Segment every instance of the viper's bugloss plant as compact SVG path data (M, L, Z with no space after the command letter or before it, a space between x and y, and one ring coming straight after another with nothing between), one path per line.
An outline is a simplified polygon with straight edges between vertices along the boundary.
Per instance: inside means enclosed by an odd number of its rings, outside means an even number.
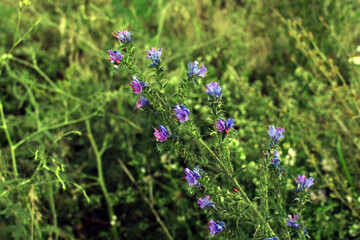
M154 135L156 139L156 141L163 142L167 140L170 135L170 133L168 129L162 125L159 125L159 129L154 128L154 131L155 129Z
M270 125L267 131L269 136L263 157L259 159L259 167L258 172L259 180L255 193L248 188L241 185L240 173L246 169L234 169L231 149L229 146L233 140L237 138L237 133L236 129L244 126L235 126L235 120L231 118L225 119L219 116L225 114L222 108L222 102L223 92L218 82L211 82L206 85L205 92L208 96L207 102L202 103L211 109L209 122L203 124L214 125L213 130L205 131L198 125L199 121L188 117L191 113L189 109L195 109L188 97L188 92L200 87L199 81L206 77L207 69L204 64L200 66L198 61L188 63L188 71L185 75L179 87L179 91L174 93L168 92L165 75L166 71L161 61L162 49L153 47L147 51L146 57L152 61L146 69L142 69L137 65L132 43L124 32L118 32L117 37L122 44L120 48L124 53L120 63L123 68L116 70L133 75L131 86L135 94L141 94L137 101L136 108L147 107L145 112L153 117L152 121L164 124L154 129L155 142L159 151L177 151L185 162L190 165L197 165L192 171L189 167L184 168L187 192L191 195L196 195L199 207L208 217L210 234L229 239L246 239L250 237L254 239L304 239L308 234L305 229L304 214L305 205L309 202L308 188L314 183L312 178L306 179L305 175L298 177L295 182L298 186L298 190L289 192L295 194L294 199L298 204L286 206L284 196L284 184L287 178L285 169L281 167L280 146L280 140L285 138L285 129L277 126ZM252 233L244 234L242 226L246 224L252 225ZM117 63L115 57L119 58L118 51L113 51L113 64ZM297 213L293 217L286 212L290 210ZM139 81L136 76L140 76L146 81ZM219 180L216 176L222 176ZM255 198L249 198L255 194ZM179 103L174 106L175 102Z
M199 200L197 202L200 208L202 209L206 207L213 207L213 204L211 202L210 197L208 194L207 196L203 198L199 198Z
M208 84L206 84L206 89L204 89L205 91L210 97L219 98L222 96L221 88L218 82L212 82Z
M133 41L132 37L131 36L132 34L126 30L122 31L118 30L117 34L113 33L114 36L120 41L124 43L128 43L126 42L132 43Z
M141 85L144 85L140 83L136 77L135 75L132 79L132 80L131 84L129 84L132 88L135 94L138 94L142 92L142 88L143 86Z
M183 123L189 120L189 119L188 115L189 117L190 112L188 108L182 104L178 105L176 105L173 109L173 110L175 113L174 117L175 116L178 119L180 123Z
M225 227L225 222L223 221L215 221L212 219L209 220L209 224L208 228L210 229L210 235L215 235L213 234L219 233L223 231Z
M160 63L160 58L162 54L162 49L160 49L156 50L153 46L151 50L147 50L147 54L148 53L146 57L152 60L152 64L151 62L150 66L158 66Z
M192 64L191 60L188 64L188 77L190 78L194 78L192 77L196 76L204 78L206 73L207 73L207 69L203 63L200 67L198 61L194 61Z
M188 181L188 185L190 186L201 187L201 184L197 181L201 178L200 173L200 167L198 166L191 170L189 168L185 168L184 171L186 175L185 179Z
M150 104L149 100L143 95L142 94L137 102L136 109L139 108L146 106Z

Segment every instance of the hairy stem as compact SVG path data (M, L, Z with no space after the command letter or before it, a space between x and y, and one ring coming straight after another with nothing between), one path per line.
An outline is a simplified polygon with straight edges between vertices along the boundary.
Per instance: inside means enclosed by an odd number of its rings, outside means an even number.
M202 139L197 137L194 132L190 132L199 142L201 144L205 147L214 158L219 165L230 178L231 178L239 192L241 196L252 210L253 210L256 215L261 222L272 235L276 235L275 234L269 224L264 218L258 210L256 206L252 203L243 189L237 181L235 177L233 177L233 174L227 169L223 163L218 157Z

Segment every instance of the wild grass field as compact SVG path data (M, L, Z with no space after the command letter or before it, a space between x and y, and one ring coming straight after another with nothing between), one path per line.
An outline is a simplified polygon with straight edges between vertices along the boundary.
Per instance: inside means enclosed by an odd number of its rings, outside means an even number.
M301 1L281 0L180 0L174 1L118 0L75 0L71 1L51 0L1 0L0 11L0 239L116 239L169 239L169 235L174 239L209 239L206 214L198 209L195 198L189 194L183 176L187 164L179 153L171 150L158 152L153 135L154 122L140 109L134 111L136 101L129 86L128 71L115 74L109 61L107 50L118 47L112 32L127 29L132 33L138 65L148 66L146 51L154 46L163 49L162 63L165 67L167 82L166 91L175 93L187 70L187 62L196 60L206 65L209 75L199 83L220 82L223 93L224 110L235 120L237 133L229 144L233 164L236 169L246 168L238 178L239 183L254 197L259 181L258 173L262 150L268 136L267 125L280 125L286 129L286 134L281 143L282 165L286 170L288 195L283 196L286 202L292 203L293 180L299 173L315 178L305 220L311 239L360 239L360 27L360 3L356 1L314 0ZM200 86L187 94L197 125L207 121L208 107L203 107L203 91ZM256 230L246 220L235 226L241 233L237 239L257 239ZM222 176L216 177L230 191L235 187ZM226 239L221 234L213 239Z

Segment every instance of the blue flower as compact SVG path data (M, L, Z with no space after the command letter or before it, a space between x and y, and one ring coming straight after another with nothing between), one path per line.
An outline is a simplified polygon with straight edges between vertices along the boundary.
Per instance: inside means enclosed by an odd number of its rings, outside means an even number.
M129 84L132 88L135 94L138 94L142 92L142 86L140 82L138 80L136 76L133 76L131 84Z
M206 84L206 87L205 92L211 96L211 97L220 98L222 95L221 88L218 82L210 82L212 83Z
M155 132L154 131L154 135L156 139L156 141L158 141L163 142L167 140L170 135L170 133L168 129L162 125L159 125L159 129L154 128Z
M175 115L174 116L179 119L180 123L182 123L189 120L188 114L189 116L190 112L188 108L182 104L179 105L176 105L173 109L173 110L175 113Z
M299 215L294 215L294 217L291 216L291 215L287 215L290 217L287 219L286 218L287 224L288 227L292 227L297 229L301 228L300 227L299 223L298 225Z
M303 191L303 190L307 191L308 188L314 184L314 180L311 176L308 180L305 175L301 175L303 176L298 176L296 180L295 178L295 183L298 184L298 189L294 191L296 192L299 191Z
M280 139L284 138L283 132L284 134L285 130L285 129L278 127L277 126L276 130L274 126L269 126L269 130L266 132L268 132L270 137L274 143L275 144L277 144Z
M207 73L207 68L203 64L200 69L199 65L198 67L199 63L198 61L194 61L192 64L191 60L188 64L188 77L191 78L195 76L201 77L204 78L206 73Z
M210 235L215 235L213 234L219 233L223 231L225 227L225 222L223 221L216 221L216 222L212 219L209 220L209 224L208 228L210 229Z
M145 96L141 95L137 103L137 105L135 109L138 109L139 108L150 104L149 100L148 99L147 100Z
M188 180L189 186L193 186L193 185L198 188L199 187L201 187L200 183L196 182L198 181L196 180L201 178L200 173L200 167L198 166L194 168L192 172L189 168L185 168L184 170L186 174L185 180L186 178L187 182Z
M147 50L148 53L146 57L152 60L152 64L149 65L151 66L158 66L160 63L160 58L162 54L162 49L155 50L155 46L154 48L153 46L151 50Z
M225 131L227 133L231 128L235 126L234 120L230 118L227 120L224 119L220 117L220 119L217 123L216 126L219 132L220 131Z
M213 207L213 205L210 201L210 196L208 195L204 198L198 198L200 199L196 202L198 203L200 208L202 209L206 207Z
M127 31L129 30L124 30L122 33L119 29L118 32L118 34L117 35L113 33L114 36L122 42L124 43L128 42L132 43L133 41L132 37L130 36L133 35L129 32Z
M123 56L120 52L116 50L112 51L113 50L108 50L108 52L110 55L108 59L110 60L113 65L114 63L114 68L118 68L118 65L123 58Z
M274 165L277 170L280 166L280 157L279 159L280 155L279 152L275 151L274 152L273 156L270 160L270 162L274 164Z

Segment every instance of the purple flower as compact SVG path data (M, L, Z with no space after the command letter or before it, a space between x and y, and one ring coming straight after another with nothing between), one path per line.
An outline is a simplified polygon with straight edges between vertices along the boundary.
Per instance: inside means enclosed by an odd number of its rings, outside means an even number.
M158 141L163 142L167 140L170 135L170 133L167 128L162 125L159 125L159 129L154 128L155 131L154 134L155 137L157 142Z
M220 117L220 119L217 123L216 126L219 131L225 131L227 133L231 128L235 126L234 120L230 118L226 121L226 120Z
M274 167L278 169L280 165L280 157L279 159L280 155L279 152L275 151L274 152L273 156L270 160L270 162L274 164L276 166Z
M210 229L210 235L214 235L214 234L222 232L225 227L225 222L221 221L216 221L215 223L215 221L211 219L209 220L209 224L208 228Z
M206 207L212 207L213 205L210 201L210 196L208 195L204 198L198 198L200 199L196 202L198 203L200 208L202 209Z
M111 60L112 65L113 64L119 64L122 59L123 59L123 55L118 51L117 50L111 51L113 50L108 50L108 52L110 55L108 59ZM114 65L114 68L118 68L118 66L116 65Z
M295 183L298 184L298 189L294 191L297 191L295 192L299 191L303 191L303 190L307 191L308 188L314 184L314 180L311 176L308 180L305 175L301 175L303 176L298 176L296 180L295 178Z
M150 104L149 100L148 99L147 100L145 96L141 95L137 103L137 105L135 109L138 109L139 108Z
M198 181L196 180L201 178L200 173L200 167L198 166L194 168L192 172L189 168L185 168L184 170L186 175L185 179L188 181L189 185L189 186L193 186L193 185L198 188L199 187L201 186L200 183L196 182Z
M283 132L284 134L285 130L285 129L278 127L275 129L275 127L269 125L269 130L267 132L269 133L270 137L274 142L276 145L280 139L284 138Z
M222 95L221 88L219 84L217 83L219 82L211 82L210 84L206 84L206 87L205 92L210 95L209 96L217 98L220 98Z
M191 60L188 64L188 77L191 78L195 76L201 77L204 78L206 73L207 73L207 69L203 64L200 69L199 65L198 67L199 63L198 61L194 61L192 64Z
M133 35L129 32L127 31L129 30L124 30L122 33L119 29L117 35L113 33L114 36L122 42L124 43L128 42L132 43L133 41L132 37L130 36Z
M162 49L155 50L155 46L154 48L153 46L151 50L147 50L148 53L146 57L152 60L153 61L151 65L150 63L150 66L158 66L160 63L160 58L162 53Z
M175 115L174 116L179 119L180 123L182 123L188 121L189 119L188 114L189 116L190 112L188 108L182 104L178 105L176 105L173 109L175 113Z
M300 226L297 222L299 219L299 215L294 215L294 216L293 218L290 214L289 216L288 214L289 218L285 220L287 221L287 226L297 228L295 229L299 229L300 227Z
M142 86L138 80L136 76L133 76L131 84L129 84L132 88L135 94L138 94L142 92Z
M278 237L276 236L273 237L265 239L262 240L278 240Z

